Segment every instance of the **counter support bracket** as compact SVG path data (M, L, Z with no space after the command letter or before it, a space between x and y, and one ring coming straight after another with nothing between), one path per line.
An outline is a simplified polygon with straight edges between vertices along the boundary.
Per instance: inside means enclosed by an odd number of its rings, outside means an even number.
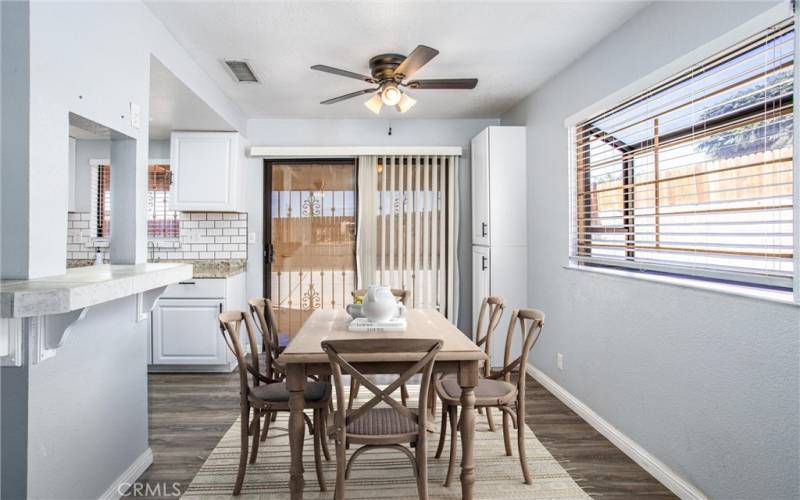
M27 332L31 341L31 363L36 364L55 356L58 348L62 346L74 326L84 320L90 308L87 307L64 313L30 317L25 320Z

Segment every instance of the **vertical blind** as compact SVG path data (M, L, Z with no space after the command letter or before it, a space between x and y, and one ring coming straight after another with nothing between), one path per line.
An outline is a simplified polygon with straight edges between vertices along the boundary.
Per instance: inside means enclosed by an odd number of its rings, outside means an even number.
M361 157L359 161L359 234L358 257L360 285L378 284L410 290L413 307L435 308L452 318L454 314L455 232L455 189L457 156L422 156L395 156Z
M577 124L571 133L575 173L571 259L579 264L620 267L779 288L791 288L793 273L793 96L794 26L789 19L689 69L607 111Z

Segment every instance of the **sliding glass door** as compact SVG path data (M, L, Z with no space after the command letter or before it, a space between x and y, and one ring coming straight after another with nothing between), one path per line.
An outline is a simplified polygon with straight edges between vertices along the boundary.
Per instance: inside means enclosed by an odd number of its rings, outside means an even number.
M350 294L356 284L355 258L356 236L356 168L354 160L267 161L265 173L265 223L264 232L266 240L264 282L265 295L271 298L275 307L279 331L294 335L313 311L317 309L341 308L350 301Z

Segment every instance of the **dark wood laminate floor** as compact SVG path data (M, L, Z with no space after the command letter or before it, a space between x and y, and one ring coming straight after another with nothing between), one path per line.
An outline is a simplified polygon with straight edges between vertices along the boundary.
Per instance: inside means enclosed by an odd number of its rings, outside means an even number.
M155 461L139 479L141 496L166 497L163 493L175 483L183 492L224 433L231 426L238 414L238 373L225 374L150 374L149 379L149 401L150 441ZM676 498L672 493L641 468L539 384L529 377L526 401L527 411L526 421L540 440L576 481L589 495L606 499L659 498ZM503 438L498 430L498 440Z

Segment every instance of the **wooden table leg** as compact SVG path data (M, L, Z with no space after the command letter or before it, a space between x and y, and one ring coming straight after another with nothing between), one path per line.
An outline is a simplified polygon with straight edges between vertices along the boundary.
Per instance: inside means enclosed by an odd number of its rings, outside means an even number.
M461 388L461 405L462 409L461 422L462 456L460 481L462 488L462 499L472 500L474 496L475 473L474 454L475 412L474 404L475 400L474 390L478 382L478 361L465 361L460 363L458 374L458 382Z
M304 485L303 468L303 448L305 432L304 403L304 392L306 377L304 364L289 364L287 368L287 387L290 392L289 408L290 406L289 429L290 453L291 458L289 486L292 500L301 500L303 496Z

